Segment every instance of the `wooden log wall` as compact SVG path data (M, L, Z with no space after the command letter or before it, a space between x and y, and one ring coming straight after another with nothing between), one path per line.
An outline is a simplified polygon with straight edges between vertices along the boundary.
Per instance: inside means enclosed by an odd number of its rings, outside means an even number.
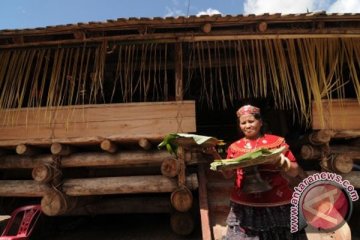
M156 198L156 194L161 195L161 204L148 205L147 212L157 212L161 206L160 212L183 212L180 218L175 214L174 219L187 219L193 206L193 191L197 190L199 184L196 171L187 169L187 165L197 164L200 155L184 149L177 154L178 169L171 175L162 174L171 169L163 163L174 157L164 150L160 150L156 147L166 134L173 132L196 132L195 117L195 106L193 101L180 101L182 102L148 103L92 106L68 107L53 109L2 110L0 132L0 167L3 177L0 181L0 197L34 197L40 200L44 213L50 216L69 214L81 214L90 209L92 214L105 213L115 208L110 196L119 195L117 202L127 203L121 196L137 195L129 207L117 208L115 212L124 212L124 209L142 209L142 197L151 194ZM173 220L174 231L184 234L193 231L194 225L192 216L187 228L183 229L178 221ZM28 177L6 179L6 173L17 169L29 172ZM95 204L90 200L99 197L106 199L104 204ZM167 194L167 208L163 200L164 194ZM12 123L7 123L5 119L12 119Z
M322 106L312 105L312 125L313 131L304 137L299 143L301 146L300 156L305 161L312 161L315 167L319 165L322 171L334 172L341 175L344 179L348 179L355 188L360 188L360 112L360 103L355 99L347 99L343 100L322 101ZM314 173L310 171L308 173Z

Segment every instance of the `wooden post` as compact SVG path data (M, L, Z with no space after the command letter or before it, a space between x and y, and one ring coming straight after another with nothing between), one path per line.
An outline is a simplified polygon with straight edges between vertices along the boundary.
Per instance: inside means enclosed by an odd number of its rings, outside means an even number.
M185 169L186 171L185 158L185 151L184 149L180 144L177 149L177 159L179 163L178 182L178 186L184 186L186 181L186 174Z
M184 212L188 211L192 207L193 201L193 197L191 192L187 187L183 186L181 186L171 193L171 203L174 208L178 211L180 212Z
M177 176L180 170L180 165L178 160L174 158L167 158L165 159L164 159L161 165L161 171L162 175L166 176L167 177L173 177Z
M76 198L71 198L67 196L63 193L59 191L55 190L51 190L46 193L43 197L41 201L41 206L42 210L46 215L50 216L54 216L61 215L75 207L76 203Z
M53 164L49 163L40 163L34 167L32 171L32 176L35 181L42 183L47 183L51 181L55 176L55 172Z
M311 159L319 159L322 155L322 151L320 147L318 147L310 145L306 144L308 145L303 145L301 148L301 157L306 160Z
M140 147L144 149L145 150L150 150L152 148L152 144L151 143L148 139L144 138L141 138L138 143Z
M199 164L198 168L199 186L199 200L200 216L201 220L202 238L205 239L212 239L211 226L210 224L209 213L208 199L207 192L207 181L205 172L205 168L203 164Z
M183 99L183 58L182 43L176 43L175 46L175 97L176 101L182 101Z
M24 144L20 144L16 146L16 153L20 155L31 156L32 156L39 153L39 150L34 147Z
M64 156L70 155L74 150L73 147L69 146L69 145L57 143L53 143L51 146L51 153L55 155L59 155Z
M107 139L105 140L103 140L100 145L101 149L110 153L114 153L117 152L118 148L118 146L113 142Z

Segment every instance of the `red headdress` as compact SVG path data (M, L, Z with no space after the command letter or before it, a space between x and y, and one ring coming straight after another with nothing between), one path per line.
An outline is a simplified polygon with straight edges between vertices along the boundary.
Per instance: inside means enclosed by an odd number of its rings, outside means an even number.
M236 113L239 118L243 115L252 114L260 114L260 108L255 107L250 105L245 105L241 107L237 112L238 113Z

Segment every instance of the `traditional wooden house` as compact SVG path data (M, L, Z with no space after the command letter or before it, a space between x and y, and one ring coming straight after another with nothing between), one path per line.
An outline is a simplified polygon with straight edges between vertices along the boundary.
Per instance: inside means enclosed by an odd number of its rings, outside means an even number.
M13 198L40 201L46 215L115 213L126 212L174 212L171 222L174 230L183 234L189 233L194 225L192 218L185 214L194 208L199 210L204 239L219 239L225 226L224 219L228 210L228 192L232 183L223 179L216 173L208 170L209 159L193 144L180 143L176 161L166 150L158 150L156 146L169 133L193 133L217 137L229 143L238 137L235 110L243 103L253 99L261 106L269 131L286 137L305 170L318 170L322 168L344 174L356 187L360 186L358 171L352 171L354 162L360 158L359 142L360 130L360 14L329 14L319 12L315 13L283 15L277 14L226 16L221 15L160 18L132 18L54 26L42 28L0 31L0 195L4 209Z

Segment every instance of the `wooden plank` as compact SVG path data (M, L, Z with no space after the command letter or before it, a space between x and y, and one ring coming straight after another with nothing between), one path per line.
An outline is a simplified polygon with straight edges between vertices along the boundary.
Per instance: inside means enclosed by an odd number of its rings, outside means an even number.
M147 102L137 103L115 104L93 105L65 106L61 107L39 108L6 109L0 111L0 127L3 128L15 126L37 126L45 124L51 125L56 124L65 124L70 126L73 123L103 122L106 121L131 121L135 119L143 120L169 118L175 118L180 116L187 117L195 117L195 101L182 101L180 102Z
M169 133L174 132L196 132L195 104L194 101L185 101L183 102L142 103L136 104L96 105L85 106L77 108L64 107L53 112L45 108L41 109L7 110L3 111L0 118L0 146L13 146L25 143L35 144L39 142L45 145L55 142L61 143L72 142L83 142L90 141L98 143L105 139L116 141L130 136L135 139L137 136L151 140L154 136L164 136ZM52 116L50 120L46 118L46 112Z
M360 129L360 103L355 99L346 99L344 100L323 100L321 110L313 101L312 106L312 129L320 129L343 130L355 130Z

